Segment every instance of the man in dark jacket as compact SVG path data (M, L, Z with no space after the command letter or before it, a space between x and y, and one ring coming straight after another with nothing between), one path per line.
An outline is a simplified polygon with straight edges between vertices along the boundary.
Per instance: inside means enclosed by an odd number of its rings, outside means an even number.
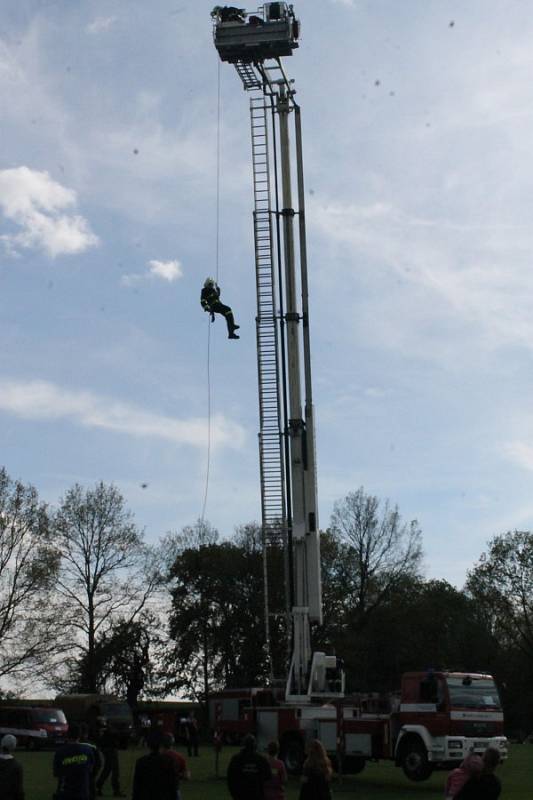
M150 746L150 753L137 759L134 773L132 793L132 800L176 800L178 789L178 779L173 763L168 756L160 752L160 741L151 740Z
M2 737L0 744L0 800L24 800L23 781L23 775L22 768L19 762L14 758L13 753L16 747L16 737L10 734L7 734Z
M229 306L224 305L220 300L221 290L213 278L207 278L201 293L201 304L204 310L210 313L213 320L215 312L222 315L226 318L229 339L239 339L240 337L235 334L235 330L239 329L239 325L235 324L234 317L232 310Z
M99 746L104 758L104 765L96 783L96 792L98 796L102 796L103 787L105 782L110 775L111 777L111 783L114 797L125 797L126 795L121 791L120 784L118 749L119 746L118 735L110 729L106 723L102 730L99 739Z
M95 764L94 750L90 745L80 743L80 731L78 725L70 725L66 743L57 749L53 762L53 773L58 779L58 789L56 797L60 800L90 800L93 783L93 775Z
M243 749L231 759L228 767L227 778L228 787L233 800L264 800L264 784L272 778L272 773L267 760L256 752L256 741L254 736L248 735L244 738Z

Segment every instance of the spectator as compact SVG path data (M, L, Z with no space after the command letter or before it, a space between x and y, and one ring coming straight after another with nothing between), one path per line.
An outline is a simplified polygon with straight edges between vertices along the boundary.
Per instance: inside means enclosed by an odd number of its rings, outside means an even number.
M0 800L24 800L23 779L23 773L21 765L13 756L13 752L16 748L17 741L14 735L7 734L2 737L0 744Z
M96 795L101 796L103 792L103 786L109 776L111 776L111 784L114 797L123 797L127 796L120 790L120 780L118 750L119 743L117 734L110 730L106 723L104 724L99 738L99 744L104 760L103 768L96 782Z
M53 773L58 779L57 800L90 800L95 762L94 749L89 745L80 743L80 731L78 725L70 725L67 737L67 742L56 750L53 761Z
M185 758L180 753L173 749L174 741L174 737L169 732L163 735L161 743L161 753L169 759L175 772L178 784L177 796L177 800L181 800L180 788L180 782L183 780L190 780L190 775Z
M499 751L492 747L488 747L483 754L483 768L480 775L472 777L466 782L462 788L456 795L454 800L497 800L501 793L501 782L494 772L501 760Z
M267 760L256 752L256 741L254 736L248 735L244 738L243 749L231 759L228 767L227 778L228 787L233 800L265 800L264 786L273 776Z
M132 793L132 800L177 800L178 782L173 764L168 757L160 752L162 737L158 740L152 739L150 745L150 753L137 759L135 766Z
M186 727L185 725L186 732L188 755L190 757L199 755L198 748L199 743L198 734L198 723L193 712L191 711L188 716L186 722Z
M309 742L308 747L308 756L304 763L303 767L299 800L331 800L331 794L330 785L332 774L332 769L330 760L320 740L314 739Z
M89 726L85 723L81 723L79 727L80 733L80 743L89 746L92 750L94 762L90 780L90 800L95 800L96 794L96 779L102 767L102 759L100 751L94 741L92 741L89 730Z
M143 744L148 745L148 739L151 727L151 719L146 713L142 713L139 718L140 738Z
M272 778L266 783L264 788L265 800L285 800L285 785L288 779L284 762L278 759L279 747L277 741L271 741L267 747L267 758L272 774Z
M479 777L483 768L483 762L480 756L473 754L469 754L463 761L460 766L449 773L446 783L445 794L446 800L454 800L462 788L471 777Z
M155 721L155 725L152 724L147 739L147 744L148 748L152 751L160 749L161 745L162 738L164 734L163 725L163 720L160 716Z

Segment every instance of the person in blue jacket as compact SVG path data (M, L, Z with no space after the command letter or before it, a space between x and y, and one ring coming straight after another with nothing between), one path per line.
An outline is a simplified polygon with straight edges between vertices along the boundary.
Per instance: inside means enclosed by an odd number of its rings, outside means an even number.
M58 781L58 789L56 795L57 800L90 800L93 783L93 773L95 766L94 750L90 745L80 743L80 730L78 725L70 725L66 743L57 749L53 762L53 772Z

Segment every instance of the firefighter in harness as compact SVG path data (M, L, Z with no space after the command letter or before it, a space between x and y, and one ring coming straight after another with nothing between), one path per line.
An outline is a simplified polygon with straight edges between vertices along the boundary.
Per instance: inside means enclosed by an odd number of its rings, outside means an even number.
M213 278L208 277L205 281L201 294L201 304L205 312L211 313L211 321L214 321L214 314L217 313L225 317L227 326L229 339L237 339L241 338L235 332L240 326L235 323L232 309L221 302L220 297L221 290Z

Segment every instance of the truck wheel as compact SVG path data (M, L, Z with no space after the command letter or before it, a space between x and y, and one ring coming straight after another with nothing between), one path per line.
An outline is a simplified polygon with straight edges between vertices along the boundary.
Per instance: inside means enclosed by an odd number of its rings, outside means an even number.
M423 743L418 739L409 739L402 748L400 761L405 775L411 780L419 782L428 779L432 772L432 767L428 760L427 751Z
M285 740L282 744L281 751L281 758L284 762L288 773L292 775L301 775L303 765L305 758L304 744L301 739L293 737Z

